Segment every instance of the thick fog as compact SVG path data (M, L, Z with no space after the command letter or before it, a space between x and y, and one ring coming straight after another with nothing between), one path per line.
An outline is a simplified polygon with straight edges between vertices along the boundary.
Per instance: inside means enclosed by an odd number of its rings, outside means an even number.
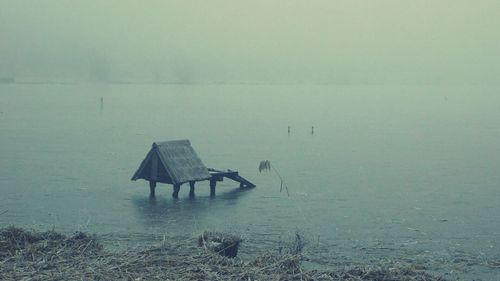
M256 82L267 83L495 83L500 74L500 1L493 0L471 1L466 0L388 1L255 1L102 1L92 0L26 1L0 0L0 77L14 77L19 81L78 81L119 82L206 83Z

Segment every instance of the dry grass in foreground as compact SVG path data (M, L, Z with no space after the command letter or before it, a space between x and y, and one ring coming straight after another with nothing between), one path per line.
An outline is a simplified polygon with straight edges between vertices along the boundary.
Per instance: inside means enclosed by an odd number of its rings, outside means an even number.
M445 280L440 277L434 277L424 272L407 267L352 267L334 271L302 270L299 255L268 255L259 257L250 262L224 257L195 245L168 244L141 250L132 250L117 252L108 251L92 236L80 232L70 237L52 231L46 232L32 232L14 227L0 229L0 280L242 280L246 281L253 280L420 280L424 281Z

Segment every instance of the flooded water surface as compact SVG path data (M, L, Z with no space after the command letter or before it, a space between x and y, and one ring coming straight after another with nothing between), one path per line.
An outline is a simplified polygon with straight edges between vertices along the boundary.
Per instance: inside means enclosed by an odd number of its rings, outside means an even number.
M231 231L241 233L245 239L241 252L249 254L274 245L297 230L307 239L311 260L333 264L387 260L417 263L455 277L483 276L487 280L499 280L500 271L487 265L499 259L500 213L500 98L497 88L475 86L455 87L421 86L245 85L95 85L89 84L51 85L0 84L0 226L16 225L38 229L54 229L67 232L81 230L96 233L111 245L159 242L166 236L195 236L206 230ZM245 191L229 180L217 184L217 197L210 199L208 182L197 183L195 199L188 199L189 185L182 186L179 201L171 198L172 186L160 184L156 190L156 198L151 201L147 182L130 179L154 141L189 139L206 166L219 169L234 169L258 186ZM258 172L260 160L270 160L288 186L289 194L280 191L280 180L274 173Z

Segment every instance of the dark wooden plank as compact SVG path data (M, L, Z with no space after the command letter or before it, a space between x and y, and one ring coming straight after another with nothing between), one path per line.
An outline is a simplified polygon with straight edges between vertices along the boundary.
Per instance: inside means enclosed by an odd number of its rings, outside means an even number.
M227 171L222 171L210 168L208 168L210 175L211 173L212 179L219 181L221 181L223 177L229 178L230 179L239 183L241 187L255 187L255 185L249 181L239 175L238 171L229 170Z

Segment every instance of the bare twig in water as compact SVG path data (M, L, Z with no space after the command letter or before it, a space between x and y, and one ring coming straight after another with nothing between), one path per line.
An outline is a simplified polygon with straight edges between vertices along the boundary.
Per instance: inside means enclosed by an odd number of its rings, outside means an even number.
M262 160L259 165L259 172L266 171L274 171L274 172L278 177L280 180L280 191L281 193L284 188L286 190L287 196L290 196L288 188L286 184L280 174L274 166L272 166L269 160Z
M8 210L7 210L0 212L0 215L2 215L8 212Z

